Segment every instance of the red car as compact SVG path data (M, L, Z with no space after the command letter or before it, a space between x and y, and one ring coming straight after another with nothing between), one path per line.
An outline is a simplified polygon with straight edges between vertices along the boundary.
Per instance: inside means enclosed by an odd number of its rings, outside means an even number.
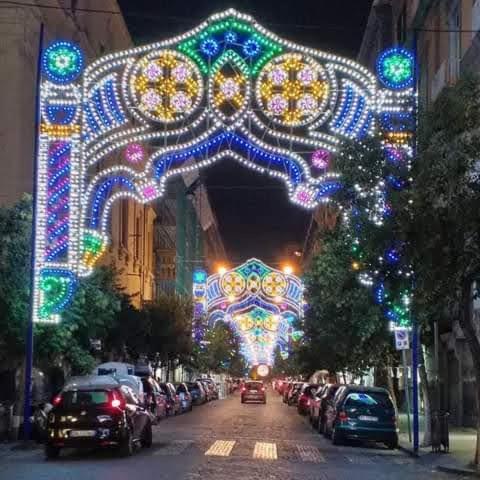
M297 409L298 413L302 415L306 415L309 411L310 403L313 399L316 392L319 386L318 384L305 384L301 389L300 393L298 397L297 405Z

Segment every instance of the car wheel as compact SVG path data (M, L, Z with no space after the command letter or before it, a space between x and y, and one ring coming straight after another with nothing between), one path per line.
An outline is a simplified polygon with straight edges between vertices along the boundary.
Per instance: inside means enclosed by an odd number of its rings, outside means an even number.
M319 419L318 424L318 430L319 434L324 434L325 430L325 425L323 421Z
M336 429L334 429L331 436L332 441L333 445L340 445L343 443L343 439Z
M58 457L60 453L60 449L61 448L50 445L46 445L45 448L45 458L48 460L52 460L58 458Z
M119 452L120 456L125 457L131 456L133 453L133 449L134 449L132 433L131 432L128 428L126 437L123 439L119 447Z
M150 448L152 445L153 438L152 431L152 424L149 422L145 428L143 434L141 441L141 443L142 447L146 448Z
M394 450L398 448L398 439L395 439L395 440L388 442L386 442L386 446L391 450Z

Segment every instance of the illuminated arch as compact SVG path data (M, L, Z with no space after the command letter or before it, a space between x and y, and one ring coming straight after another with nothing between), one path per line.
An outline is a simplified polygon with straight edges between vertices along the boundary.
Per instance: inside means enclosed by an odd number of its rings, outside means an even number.
M40 103L40 123L37 186L37 215L35 248L34 321L56 322L73 293L78 276L88 275L107 247L109 213L112 205L118 198L129 197L144 203L163 196L168 179L183 173L205 167L225 157L231 158L254 170L282 180L292 202L309 209L329 200L342 186L340 172L332 171L330 160L345 139L360 139L382 131L387 155L411 157L414 59L404 49L391 49L380 56L376 75L354 61L288 42L265 29L252 18L231 9L210 18L192 30L174 38L102 57L86 67L81 50L69 41L54 42L44 51ZM382 218L379 210L374 219ZM379 199L384 188L379 186Z
M300 339L301 333L297 328L297 323L303 319L303 283L297 276L285 273L271 267L254 257L239 266L220 274L215 274L208 277L204 271L198 270L194 272L193 285L193 293L196 307L195 312L196 321L194 337L200 339L205 328L211 328L220 320L231 326L240 339L242 353L250 365L273 364L275 348L279 347L282 355L287 358L294 341Z

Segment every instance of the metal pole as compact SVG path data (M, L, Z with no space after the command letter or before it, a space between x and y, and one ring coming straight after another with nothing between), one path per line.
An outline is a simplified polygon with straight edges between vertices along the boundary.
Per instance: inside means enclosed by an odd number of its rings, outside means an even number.
M413 384L412 388L413 396L413 452L418 455L419 445L419 414L418 381L418 359L419 337L419 330L416 315L413 315L413 319L412 326L413 330L412 341L412 380ZM418 94L419 72L417 56L418 56L418 32L415 28L414 32L413 45L414 67L414 80L413 84L414 102L413 110L415 123L414 121L413 152L413 160L415 161L417 153L418 129ZM414 281L412 281L412 293L414 290Z
M411 409L410 404L410 394L408 372L406 350L402 350L403 369L404 373L405 389L406 394L407 412L407 419L408 433L409 443L413 442L412 441L411 423L410 414Z
M40 100L41 64L43 46L44 26L43 21L40 25L35 87L34 145L33 174L32 217L32 231L31 235L32 239L31 260L31 274L30 315L27 326L25 361L24 407L23 410L23 440L28 441L31 436L31 424L30 420L31 412L31 395L34 341L33 340L33 296L35 267L35 240L36 236L37 196L38 144L38 139L40 119L40 110L39 112Z
M419 447L419 402L418 393L418 360L419 338L419 331L417 322L414 317L413 324L412 357L412 379L413 385L412 389L413 395L413 447L414 453L418 453Z

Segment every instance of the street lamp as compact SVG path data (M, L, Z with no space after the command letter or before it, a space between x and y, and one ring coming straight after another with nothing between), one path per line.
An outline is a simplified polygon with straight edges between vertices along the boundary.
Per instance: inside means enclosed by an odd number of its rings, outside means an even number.
M289 275L293 274L293 267L290 265L285 265L283 268L283 273Z

